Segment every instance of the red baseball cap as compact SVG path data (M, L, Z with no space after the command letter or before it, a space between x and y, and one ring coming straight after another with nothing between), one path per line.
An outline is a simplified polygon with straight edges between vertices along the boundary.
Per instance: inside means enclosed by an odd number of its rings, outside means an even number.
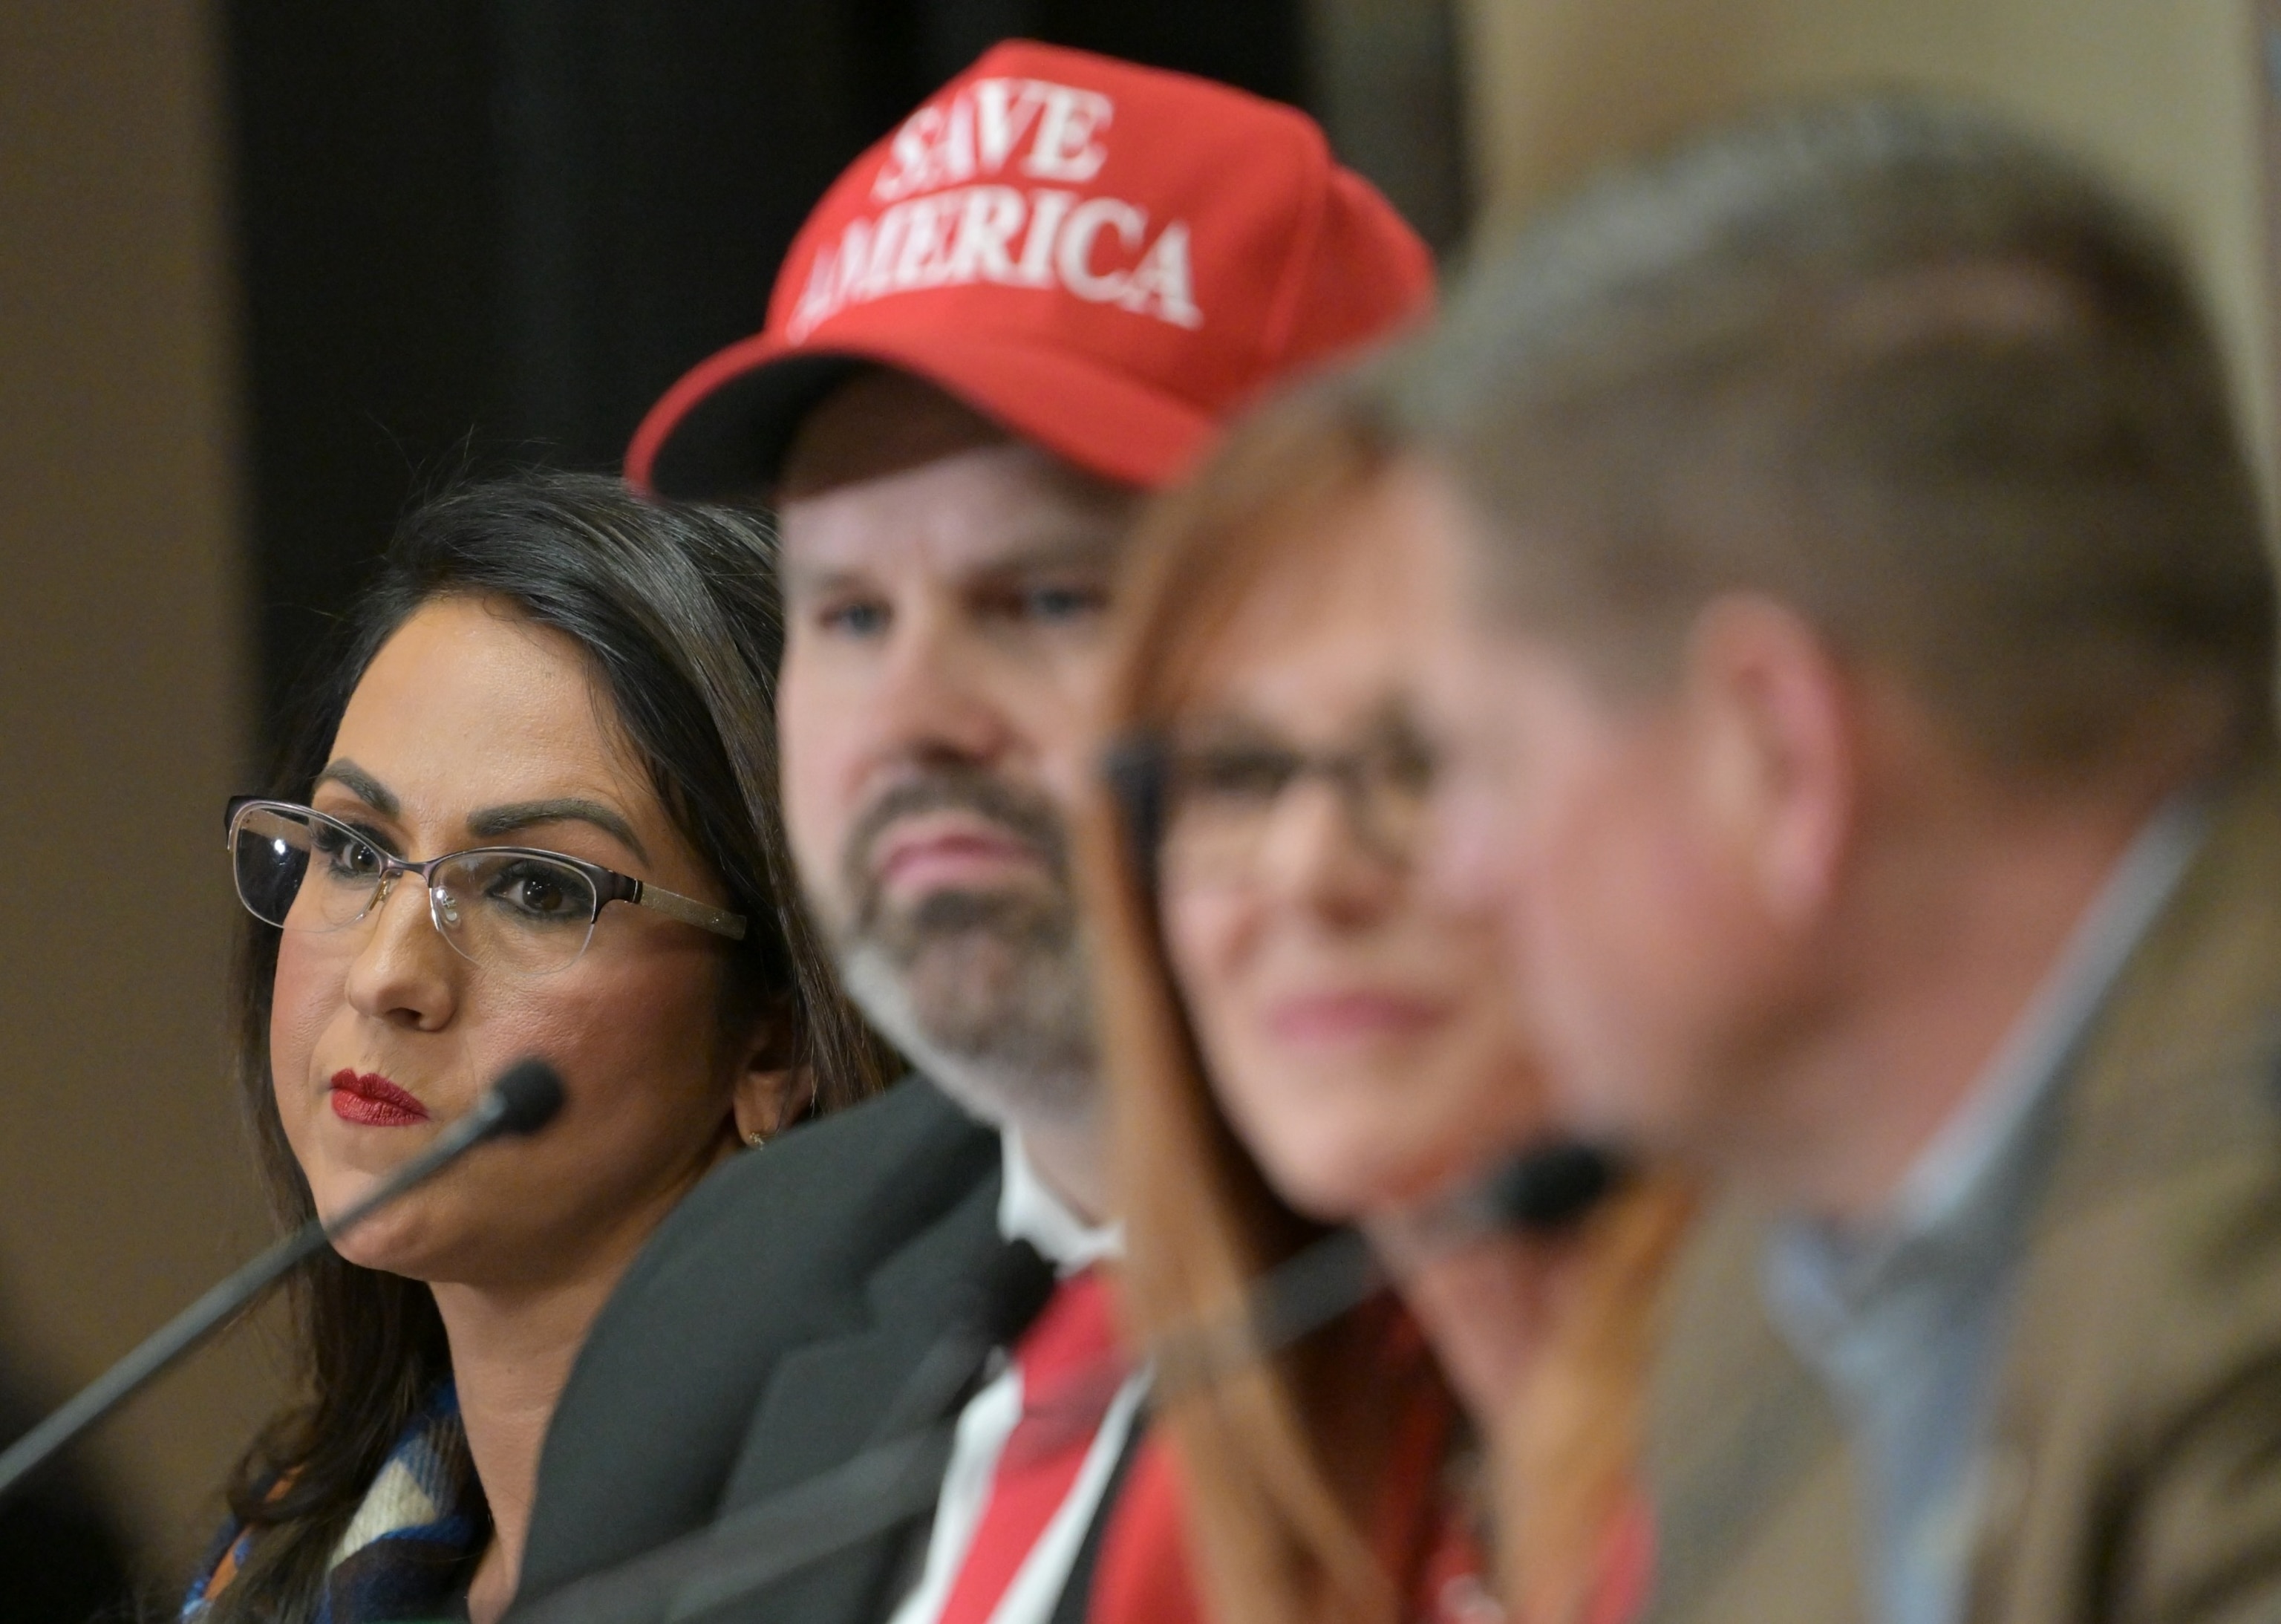
M769 485L800 417L842 376L866 361L921 376L1023 437L1096 475L1151 489L1176 480L1231 414L1270 386L1382 336L1427 311L1433 295L1433 262L1424 244L1367 181L1334 163L1319 127L1297 111L1211 81L1066 49L1012 41L992 49L864 154L835 183L796 237L774 288L763 330L694 367L653 407L630 442L625 472L638 488L677 497L718 496Z

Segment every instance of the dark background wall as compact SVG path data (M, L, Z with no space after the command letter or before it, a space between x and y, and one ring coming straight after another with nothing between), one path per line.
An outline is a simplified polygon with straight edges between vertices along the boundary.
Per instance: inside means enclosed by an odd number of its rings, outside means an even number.
M390 0L390 4L312 6L300 0L230 0L226 13L251 438L250 476L262 693L269 723L409 493L459 470L533 460L611 468L646 407L690 364L760 326L773 273L805 213L846 163L995 40L1018 35L1216 77L1278 99L1345 113L1334 133L1434 236L1455 235L1463 182L1448 14L1430 0L1349 0L1310 10L1298 0Z
M50 1403L94 1374L268 1235L221 1064L222 986L234 905L220 848L220 808L244 761L249 629L242 613L232 322L213 37L203 8L172 0L11 0L0 8L0 846L10 878L0 893L0 1365L17 1391ZM104 1491L154 1574L169 1573L210 1535L220 1468L276 1398L264 1339L244 1334L131 1406L72 1463ZM43 1624L28 1593L56 1552L28 1571L0 1534L0 1620ZM23 1406L0 1399L0 1433L23 1418Z

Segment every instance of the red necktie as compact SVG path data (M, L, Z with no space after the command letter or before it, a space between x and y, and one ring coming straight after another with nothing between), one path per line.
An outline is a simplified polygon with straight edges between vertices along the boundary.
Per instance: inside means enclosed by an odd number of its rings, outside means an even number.
M1063 1280L1012 1353L1021 1382L1024 1409L995 1465L988 1499L961 1571L939 1616L939 1624L986 1624L1072 1487L1122 1380L1109 1294L1096 1268Z

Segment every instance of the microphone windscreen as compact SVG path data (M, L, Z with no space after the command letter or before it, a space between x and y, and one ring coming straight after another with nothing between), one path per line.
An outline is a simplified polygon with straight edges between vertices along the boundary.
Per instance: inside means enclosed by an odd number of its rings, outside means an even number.
M1521 1154L1491 1179L1489 1195L1494 1210L1508 1226L1541 1232L1560 1230L1576 1222L1615 1189L1623 1178L1623 1165L1604 1148L1572 1141L1558 1141Z
M561 1110L565 1100L565 1089L558 1072L545 1061L533 1056L509 1068L493 1084L491 1093L497 1105L495 1133L505 1135L530 1135L548 1125Z

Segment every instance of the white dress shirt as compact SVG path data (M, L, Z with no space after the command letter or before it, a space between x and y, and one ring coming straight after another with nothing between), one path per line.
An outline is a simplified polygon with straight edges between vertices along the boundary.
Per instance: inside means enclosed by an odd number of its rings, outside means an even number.
M1019 1369L1010 1362L971 1398L960 1415L919 1581L891 1616L890 1624L937 1624L958 1578L986 1505L999 1457L1022 1414L1024 1396ZM1147 1373L1138 1372L1125 1381L1106 1412L1069 1494L1020 1567L991 1617L991 1624L1048 1624L1126 1442L1147 1388ZM1027 1241L1064 1279L1123 1252L1122 1226L1089 1225L1072 1212L1045 1184L1029 1163L1016 1129L1001 1128L1004 1172L998 1211L999 1230L1008 1241Z

